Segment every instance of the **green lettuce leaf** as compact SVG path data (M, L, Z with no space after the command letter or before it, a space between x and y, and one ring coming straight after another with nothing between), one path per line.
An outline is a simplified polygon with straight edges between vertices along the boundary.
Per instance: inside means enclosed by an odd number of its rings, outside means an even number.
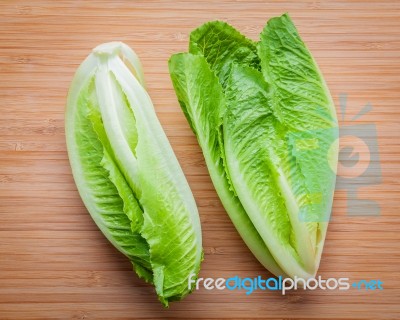
M307 47L301 39L299 34L288 14L284 14L280 17L270 19L261 34L261 40L259 44L259 53L264 78L268 83L272 101L271 105L277 118L287 129L286 138L289 142L292 157L287 167L292 173L296 173L290 181L299 205L299 219L306 224L309 230L312 243L315 243L315 269L318 269L331 211L335 184L338 153L338 124L334 104L329 90L318 66ZM303 188L299 188L299 184L303 184Z
M166 306L172 301L181 299L194 289L187 284L190 276L198 274L203 255L200 223L197 208L188 184L156 115L150 98L145 90L143 76L139 60L131 49L122 43L108 43L95 48L79 68L72 83L68 98L66 114L66 133L68 152L73 173L82 200L99 228L115 247L129 258L139 276L154 284L160 301Z
M257 48L256 43L244 36L233 27L226 23L221 21L212 21L203 25L191 32L189 46L189 52L193 54L204 56L211 69L218 77L224 89L225 84L230 72L230 69L233 63L250 66L256 69L260 69L260 60L257 54Z
M275 274L284 275L281 269L273 259L262 239L244 210L232 187L224 162L224 148L222 138L222 120L226 107L221 85L216 76L211 70L204 57L188 53L173 55L169 62L170 73L178 100L195 134L202 149L209 172L213 183L224 207L228 213L233 223L246 244L261 263Z

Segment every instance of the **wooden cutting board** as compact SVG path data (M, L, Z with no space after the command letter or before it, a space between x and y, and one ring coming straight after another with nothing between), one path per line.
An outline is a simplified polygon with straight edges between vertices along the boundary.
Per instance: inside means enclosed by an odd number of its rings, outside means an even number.
M125 318L148 319L262 319L362 319L400 319L400 257L399 253L400 233L399 211L400 147L399 141L400 125L400 3L396 1L254 1L176 2L162 1L4 1L0 1L0 319L120 319ZM358 198L373 200L380 208L380 216L354 216L347 204L346 190L336 191L333 213L320 270L321 277L347 277L352 280L379 279L384 282L384 290L312 291L293 291L283 297L279 292L259 291L247 295L242 291L196 291L182 302L174 303L166 311L157 300L153 288L137 278L128 261L109 244L98 230L82 204L73 181L67 157L64 135L64 109L68 87L76 68L94 46L107 41L120 40L133 47L143 62L148 87L158 115L192 187L201 215L205 255L201 277L241 277L270 276L249 252L231 224L217 197L207 172L201 151L178 105L168 74L167 61L171 54L187 49L189 31L212 18L228 21L249 37L255 40L268 18L289 12L304 39L321 67L335 101L342 128L352 128L354 148L377 141L378 148L366 155L360 152L361 162L370 160L375 166L371 174L376 180L357 185ZM345 116L341 116L340 95L347 97ZM373 110L353 120L369 102ZM338 174L351 174L344 163ZM368 124L377 131L361 129L360 124Z

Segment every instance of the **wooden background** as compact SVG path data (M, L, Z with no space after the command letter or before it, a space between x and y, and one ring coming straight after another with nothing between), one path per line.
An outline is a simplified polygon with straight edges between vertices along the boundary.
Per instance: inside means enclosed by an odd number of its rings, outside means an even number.
M276 319L400 319L400 229L399 216L400 142L400 1L250 1L183 2L179 1L4 1L0 1L0 319L120 319L125 318L148 319L251 319L255 318ZM342 127L362 123L374 123L377 129L382 176L381 184L360 186L360 197L376 200L382 209L379 217L350 217L346 205L346 192L336 192L332 219L320 270L321 277L348 277L353 280L378 279L384 281L384 291L296 291L282 297L278 292L256 292L247 297L244 292L200 290L165 311L157 300L153 288L140 281L132 271L129 262L110 245L98 230L82 204L71 176L64 138L64 108L68 87L76 68L95 45L112 40L121 40L134 48L143 62L148 87L161 122L186 173L199 207L202 221L205 256L201 277L270 276L251 255L233 228L218 199L211 183L199 148L178 106L168 74L167 60L172 53L186 50L190 30L211 19L224 19L255 40L267 18L289 12L324 73L339 111L339 95L346 92L348 99L345 121L340 117ZM349 121L369 102L374 109L355 122Z

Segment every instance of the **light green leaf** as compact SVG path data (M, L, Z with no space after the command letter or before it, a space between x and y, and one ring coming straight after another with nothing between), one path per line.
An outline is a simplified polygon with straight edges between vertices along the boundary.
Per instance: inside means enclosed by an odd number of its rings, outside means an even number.
M283 271L275 262L264 243L242 206L231 186L224 162L224 148L222 139L222 116L225 111L225 100L222 89L217 77L210 69L204 57L190 54L177 54L172 56L169 62L169 66L171 77L180 105L196 135L204 156L212 181L221 200L233 223L247 245L260 262L273 273L283 275Z
M227 109L224 120L224 143L229 173L238 196L248 215L276 261L287 274L308 277L314 272L313 259L314 254L312 244L309 239L307 230L305 225L298 221L297 203L288 180L292 178L281 167L290 155L285 139L285 128L277 120L273 114L267 91L267 85L258 71L247 67L234 66L226 89ZM312 261L304 261L305 258Z
M272 105L276 114L285 125L301 131L337 127L336 115L332 99L321 74L311 54L302 40L289 16L285 14L280 17L270 19L261 34L261 40L259 44L259 55L261 60L262 72L272 91Z
M275 115L288 130L286 135L292 155L291 162L286 166L286 170L297 173L290 182L297 198L302 197L299 210L300 220L306 223L311 233L311 241L316 244L315 263L318 268L331 210L335 183L338 154L337 146L338 132L337 119L333 101L322 74L310 52L300 37L289 15L285 14L280 17L271 18L261 34L261 40L259 44L259 52L263 75L268 83L271 97L271 105ZM301 182L305 185L302 190L296 186Z

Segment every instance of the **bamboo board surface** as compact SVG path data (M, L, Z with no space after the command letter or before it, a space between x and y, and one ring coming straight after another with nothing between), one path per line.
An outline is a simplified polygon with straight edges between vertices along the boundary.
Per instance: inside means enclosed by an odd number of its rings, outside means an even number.
M400 174L400 2L396 1L235 1L196 2L142 1L4 1L0 1L0 319L121 319L125 318L148 319L256 319L400 319L400 224L399 220ZM348 277L353 280L378 279L384 282L384 290L378 291L294 291L284 296L277 292L258 291L246 296L243 291L198 291L166 310L158 302L152 287L145 284L131 271L130 263L109 244L98 230L81 202L71 175L64 138L64 109L68 87L76 68L95 46L103 42L121 40L133 47L142 60L149 91L158 115L190 183L201 213L205 254L201 277L241 277L270 276L249 252L231 224L219 201L209 178L200 149L178 105L168 74L167 61L172 53L186 51L189 31L212 18L228 21L255 41L268 18L288 11L323 72L334 99L339 115L339 94L347 94L346 117L338 116L342 127L371 123L376 127L381 171L381 183L360 186L358 197L376 201L380 207L380 216L351 216L346 205L346 191L336 191L333 212L319 274L323 277ZM372 110L355 121L351 121L368 102L373 106ZM368 139L368 131L359 133L362 139Z

